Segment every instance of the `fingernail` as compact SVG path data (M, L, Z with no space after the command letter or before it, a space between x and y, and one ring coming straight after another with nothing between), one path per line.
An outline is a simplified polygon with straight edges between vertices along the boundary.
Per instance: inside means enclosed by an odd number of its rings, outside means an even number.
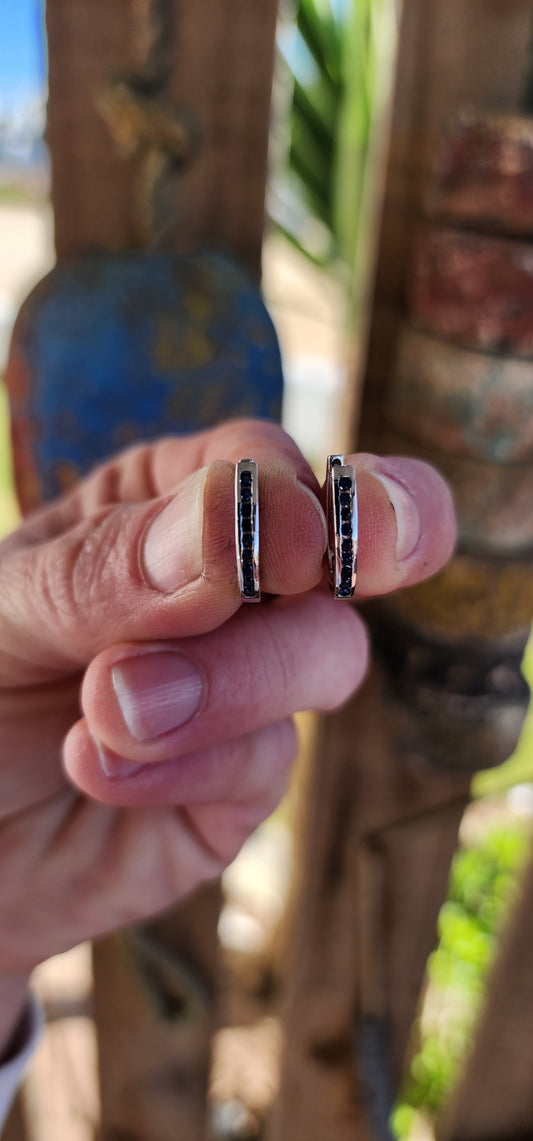
M209 468L205 467L198 471L181 485L170 502L153 521L144 538L142 562L146 579L151 586L160 591L167 593L180 589L201 575L203 567L203 509L205 485Z
M152 740L185 724L196 714L204 701L206 685L204 677L190 659L181 653L170 651L159 651L140 655L121 661L112 668L112 678L115 691L126 726L133 737L140 741Z
M138 772L145 767L144 765L128 761L114 754L105 748L99 740L93 735L91 735L97 752L101 768L106 778L113 779L126 778Z
M380 482L385 489L395 514L397 531L396 552L396 558L398 563L405 561L414 551L420 538L420 519L417 505L411 494L405 485L390 475L372 470L371 474Z

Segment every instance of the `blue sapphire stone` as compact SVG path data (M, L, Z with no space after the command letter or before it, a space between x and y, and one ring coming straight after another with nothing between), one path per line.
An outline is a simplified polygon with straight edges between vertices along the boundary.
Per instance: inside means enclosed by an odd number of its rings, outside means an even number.
M252 473L249 471L242 471L240 474L240 481L241 487L251 486L252 482Z
M351 586L341 586L338 591L339 597L350 597L352 593Z
M252 522L251 518L241 518L241 526L243 533L248 533L252 532L253 528Z
M351 536L352 532L352 526L351 522L342 522L340 530L341 530L341 535L346 536L346 537Z
M351 498L350 494L346 492L342 492L340 495L340 502L341 506L349 506L351 502Z
M251 501L252 497L252 489L248 486L243 486L240 493L242 503L245 502Z
M240 509L242 518L247 518L252 516L252 502L243 502Z
M339 487L341 491L350 491L352 484L350 478L346 477L340 477L339 481Z
M253 533L247 533L242 535L242 544L243 548L253 548Z

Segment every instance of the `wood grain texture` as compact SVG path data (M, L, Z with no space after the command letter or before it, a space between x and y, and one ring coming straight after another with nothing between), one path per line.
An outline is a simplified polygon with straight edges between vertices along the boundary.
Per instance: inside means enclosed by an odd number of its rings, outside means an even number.
M52 162L52 188L58 259L70 259L93 250L106 254L150 248L173 254L209 247L240 261L257 281L260 271L277 0L119 0L48 0L49 88L48 137ZM98 1031L102 1104L102 1137L107 1141L173 1141L176 1136L201 1141L205 1130L207 1071L214 1004L217 922L220 898L218 885L149 927L149 939L132 931L98 945L95 952L95 1008ZM247 327L242 307L238 309L240 326Z
M529 0L513 0L508 4L497 0L442 0L429 4L421 0L404 0L400 49L385 183L383 221L380 238L365 384L365 406L361 425L360 446L372 449L381 418L381 402L388 379L398 326L405 311L406 271L411 262L414 240L422 217L441 136L452 118L466 106L488 106L497 111L513 111L519 105L527 73L531 14Z
M339 714L326 718L322 725L308 833L307 858L298 922L294 940L286 1022L287 1041L282 1068L282 1090L268 1136L269 1141L297 1141L370 1139L379 1122L382 1131L391 1107L391 1092L401 1072L415 1006L428 954L434 943L436 918L445 887L462 811L468 797L469 777L462 773L444 773L429 767L416 747L416 725L411 717L411 748L399 754L396 715L385 717L382 680L376 667L361 694ZM377 1038L381 1043L378 1065L367 1068L370 1043Z
M200 243L229 251L257 274L260 261L263 229L274 49L278 1L264 0L261 4L247 0L177 0L177 35L176 56L170 88L173 102L193 113L200 133L201 143L197 158L175 183L172 246L177 252Z
M113 251L138 247L142 240L135 196L132 191L137 172L137 162L120 156L97 106L97 100L106 82L115 75L130 72L142 65L143 55L136 40L137 10L136 0L120 0L119 4L104 0L94 0L89 4L71 0L49 0L46 7L49 60L49 87L47 138L52 160L52 196L55 218L56 247L59 258L93 249Z
M377 670L368 686L343 712L327 719L318 755L305 878L290 983L282 1089L269 1141L345 1141L372 1136L388 1137L387 1109L406 1058L410 1025L415 1014L427 956L434 939L437 914L444 896L460 818L469 794L468 766L483 765L485 756L469 756L461 772L442 767L458 734L433 751L430 742L448 731L446 710L435 687L429 726L421 715L423 676L391 700L380 687ZM384 425L384 401L390 380L398 333L405 316L407 271L424 208L438 143L447 124L465 105L488 105L507 112L518 106L525 83L531 17L529 0L514 0L510 5L482 0L405 0L403 5L390 141L386 156L385 185L359 442L363 450L376 451ZM456 665L461 664L460 623L448 634L451 596L449 591L443 613L444 646L457 647ZM498 635L507 636L504 582L499 582ZM420 432L421 447L438 451L440 443ZM416 601L408 613L400 612L407 629L416 613ZM373 1030L373 1064L365 1055ZM417 628L413 629L413 661L416 655ZM513 628L522 638L522 618ZM472 621L466 635L473 640Z
M50 94L48 110L48 137L52 158L52 192L56 218L56 244L59 257L94 249L119 250L138 248L149 241L174 252L190 251L200 246L225 250L243 262L256 278L260 272L277 0L251 4L243 0L159 0L159 4L138 0L95 0L89 6L77 0L51 0L46 9L50 59ZM142 89L142 146L127 155L114 139L102 111L102 100L112 85L123 78L129 82L128 92ZM182 168L168 160L160 130L162 119L173 111L195 140L190 159ZM112 117L121 136L136 129L131 123L132 104L116 103L116 88ZM147 145L150 99L153 103L153 146ZM152 232L147 233L147 217L154 213Z
M194 1141L203 1141L206 1125L206 1096L211 1035L214 1027L214 1006L218 953L216 934L220 897L217 885L200 891L176 911L138 931L127 931L98 943L94 949L95 987L95 1016L98 1032L102 1116L101 1141L175 1141L176 1137Z

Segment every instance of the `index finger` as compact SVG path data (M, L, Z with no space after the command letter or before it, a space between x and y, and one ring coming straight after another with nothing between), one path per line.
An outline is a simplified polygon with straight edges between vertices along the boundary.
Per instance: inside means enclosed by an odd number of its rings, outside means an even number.
M240 605L235 550L234 464L220 459L194 472L170 493L140 502L121 503L89 511L77 524L43 542L27 541L0 551L0 684L34 683L85 665L104 647L120 641L164 640L201 634L224 623ZM280 459L271 445L268 464L259 462L259 490L261 525L261 580L264 591L274 594L301 594L320 581L326 539L324 515L319 501L282 454Z
M54 502L39 509L26 519L19 528L0 544L0 552L45 541L62 533L106 506L114 504L140 502L166 495L195 471L221 459L235 463L247 455L270 466L274 461L319 497L319 485L310 466L291 437L278 425L272 422L249 419L230 420L211 429L185 436L174 436L135 445L102 462L73 489Z

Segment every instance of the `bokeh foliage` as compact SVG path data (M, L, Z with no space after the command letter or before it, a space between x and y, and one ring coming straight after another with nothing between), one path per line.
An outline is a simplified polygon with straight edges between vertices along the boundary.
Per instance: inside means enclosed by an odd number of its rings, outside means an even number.
M473 795L489 812L495 804L502 819L495 825L484 825L482 814L474 842L459 849L452 864L448 895L439 915L437 946L428 963L428 985L422 1014L414 1029L415 1053L392 1121L397 1137L407 1138L419 1111L432 1120L438 1116L453 1088L469 1050L483 1002L490 970L497 953L500 934L520 889L521 876L531 852L532 825L530 815L520 816L506 810L505 794L518 785L523 786L525 804L533 795L533 708L531 704L518 745L512 757L498 769L481 772L473 779ZM523 670L529 685L533 685L533 637L526 651Z
M295 194L311 219L320 224L318 240L316 230L286 223L284 229L289 237L307 256L327 266L339 262L354 270L362 220L365 179L374 123L379 110L383 85L379 66L386 57L396 23L396 0L298 0L295 33L285 54L292 73L293 94L288 159L288 168Z

